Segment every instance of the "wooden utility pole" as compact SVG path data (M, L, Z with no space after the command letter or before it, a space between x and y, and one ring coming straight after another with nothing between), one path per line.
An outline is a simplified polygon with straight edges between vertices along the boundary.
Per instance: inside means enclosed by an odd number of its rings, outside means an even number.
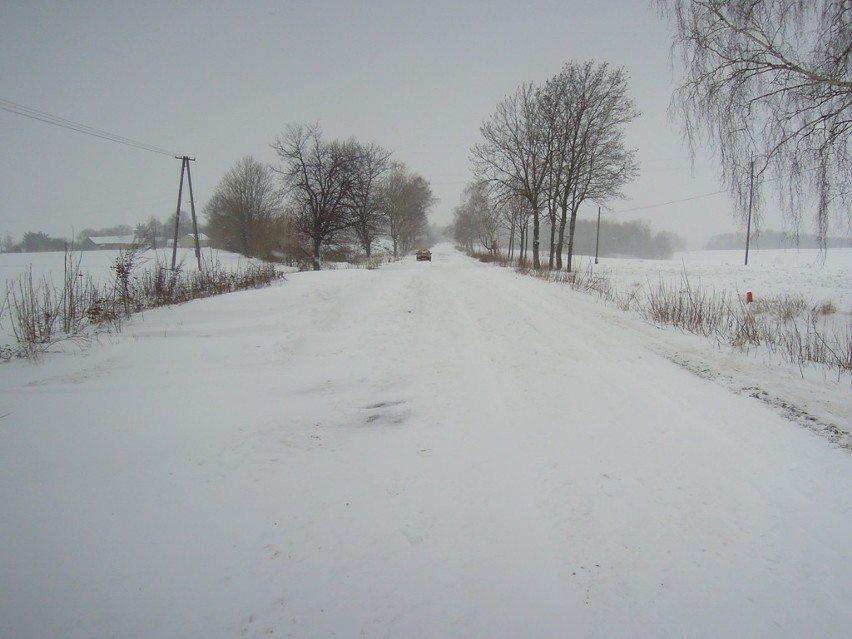
M601 207L599 204L598 209L597 225L596 238L595 259L594 264L598 264L599 237L600 231Z
M175 156L176 159L182 160L181 172L179 190L175 220L175 225L173 245L172 266L173 271L176 266L176 260L179 230L179 223L184 177L186 174L188 185L190 198L193 233L195 240L195 252L197 260L198 270L202 269L200 245L198 234L197 220L191 179L190 162L196 160L187 156Z
M750 184L747 223L747 230L745 254L745 266L748 266L749 251L751 230L751 224L753 200L754 178L754 162L753 155L750 164Z

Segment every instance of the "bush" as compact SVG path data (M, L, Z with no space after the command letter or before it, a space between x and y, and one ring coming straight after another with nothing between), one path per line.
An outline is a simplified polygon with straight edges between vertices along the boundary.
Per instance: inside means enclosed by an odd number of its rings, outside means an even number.
M85 339L88 329L119 331L125 319L134 313L147 309L186 302L194 299L266 286L284 276L271 264L246 263L233 271L225 269L217 260L204 270L185 272L180 264L174 271L159 262L152 268L135 275L142 255L138 248L120 252L112 267L113 281L99 287L80 273L80 259L72 251L66 252L63 285L59 290L46 279L34 281L31 268L7 289L7 296L0 311L8 311L17 348L5 347L0 354L3 360L18 356L32 358L60 341Z
M526 265L516 267L516 272L552 282L569 285L573 290L595 294L606 302L615 303L621 310L635 310L644 318L656 324L673 326L685 331L708 337L742 351L762 347L796 365L817 364L842 373L852 373L852 325L844 331L832 330L820 319L837 312L832 302L811 303L801 295L786 295L764 298L748 305L739 293L733 295L693 285L684 270L680 286L661 280L654 286L649 281L643 290L637 285L626 291L617 291L607 276L595 273L590 263L585 269L578 269L573 272L531 269Z

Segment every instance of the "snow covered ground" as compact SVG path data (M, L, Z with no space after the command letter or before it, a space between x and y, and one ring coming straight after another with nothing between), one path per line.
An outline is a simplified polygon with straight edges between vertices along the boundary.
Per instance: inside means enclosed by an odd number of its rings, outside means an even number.
M789 250L751 250L748 267L744 267L744 251L694 251L676 254L672 260L653 260L601 258L598 265L593 265L593 258L580 256L576 269L582 271L590 267L599 273L605 273L621 287L653 286L661 281L680 284L686 275L690 285L745 295L747 291L753 292L755 299L788 294L799 294L816 303L830 301L838 308L838 318L848 323L852 317L852 249L842 248L822 252L815 249Z
M38 363L11 361L0 368L0 637L536 637L846 637L852 635L852 454L788 418L748 386L801 403L821 420L850 429L852 406L849 379L794 375L785 367L711 346L706 340L650 326L594 298L469 259L439 245L430 264L407 260L378 269L296 273L272 288L207 299L137 315L123 331L79 352L51 354ZM849 271L834 297L840 308Z
M8 285L16 280L22 275L30 271L36 281L46 278L61 287L66 257L65 252L46 252L42 253L0 253L0 281ZM112 267L120 253L116 250L93 250L71 252L74 261L79 260L80 271L91 277L97 283L110 282L115 276ZM220 250L205 248L201 250L203 264L219 264L227 268L236 268L251 261L240 255ZM171 267L172 248L142 251L138 264L138 268L150 268L158 263ZM198 268L194 249L177 248L177 262L184 270Z

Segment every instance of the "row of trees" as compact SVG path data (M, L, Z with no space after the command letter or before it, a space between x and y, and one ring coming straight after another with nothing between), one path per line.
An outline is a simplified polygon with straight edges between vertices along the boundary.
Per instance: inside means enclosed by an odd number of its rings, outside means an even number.
M752 234L749 245L754 249L795 249L838 248L852 248L852 238L836 237L829 237L821 238L812 234L804 234L800 235L771 230L762 230L757 234ZM706 250L742 250L746 243L745 232L740 233L729 233L715 235L709 239L705 247Z
M25 232L20 242L15 242L9 233L0 240L0 252L33 252L62 251L72 246L76 249L85 248L85 239L92 237L114 236L131 238L141 246L153 248L164 247L174 234L175 216L173 212L164 223L152 215L146 222L138 224L135 227L125 224L101 228L86 228L76 233L72 241L64 237L54 237L42 232ZM186 213L182 211L179 228L179 235L183 236L192 231L191 221Z
M510 259L517 257L522 264L528 262L530 210L528 203L522 198L517 197L501 202L492 199L486 186L481 183L470 183L464 191L461 204L455 209L454 220L450 230L455 243L471 253L481 249L496 255L499 250L508 248L507 254ZM617 222L601 220L599 234L597 222L590 220L577 220L571 225L573 254L594 255L598 247L600 256L627 256L651 259L665 259L671 257L672 253L686 248L685 240L672 233L666 232L653 233L646 222ZM553 232L550 219L546 216L541 224L544 232ZM555 250L561 250L557 243ZM558 254L554 259L559 263Z
M494 112L480 127L483 140L472 148L472 156L476 182L465 191L462 204L455 212L455 228L470 226L487 235L484 245L496 251L494 231L498 219L512 219L510 251L517 239L523 248L531 224L534 268L541 268L540 248L542 223L546 219L550 229L549 267L562 269L562 257L567 239L567 270L571 270L577 215L580 205L587 200L607 201L621 196L621 188L639 173L634 150L625 147L625 126L639 114L627 92L627 75L623 69L590 61L583 63L570 62L541 86L527 82L498 104ZM490 200L492 211L482 208Z
M378 237L387 237L392 241L394 257L411 249L427 232L427 213L435 201L428 181L393 160L391 152L376 144L364 144L354 140L326 140L318 125L303 126L291 125L272 145L280 161L277 166L264 165L251 157L242 158L220 181L204 210L212 245L251 256L268 257L282 254L291 258L306 249L315 269L319 268L323 250L343 238L357 241L369 259Z
M33 252L62 251L68 243L66 239L62 238L54 238L42 232L25 232L20 242L15 242L9 233L4 236L0 245L1 252Z
M833 221L852 225L852 3L833 0L656 0L657 9L674 24L674 54L678 54L686 74L672 101L673 110L681 116L684 134L693 152L700 143L708 143L719 156L723 180L727 183L743 216L760 215L764 184L773 184L783 210L797 234L804 211L813 210L817 244L828 248ZM569 224L568 269L571 257L577 206L585 199L605 200L618 195L619 188L637 172L632 153L622 146L622 127L637 115L625 94L624 72L592 63L569 64L540 88L527 83L502 102L481 129L484 141L472 149L479 181L495 191L494 202L516 210L502 215L519 220L512 233L524 246L528 225L532 221L534 267L538 268L541 221L545 214L550 222L550 266L559 265L565 225ZM481 194L471 187L456 212L455 229L460 243L471 242L479 234L482 246L495 247L491 232L500 213L483 208Z

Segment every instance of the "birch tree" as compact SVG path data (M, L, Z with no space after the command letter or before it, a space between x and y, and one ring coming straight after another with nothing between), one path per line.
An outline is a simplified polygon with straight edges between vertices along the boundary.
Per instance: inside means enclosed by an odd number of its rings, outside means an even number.
M485 184L476 182L472 182L465 187L461 198L461 202L454 212L454 217L461 232L460 236L466 240L464 244L472 250L473 238L477 239L482 247L493 255L497 254L502 218L500 211L490 197Z
M505 193L512 193L524 198L529 203L533 224L533 267L537 269L541 267L539 251L541 214L546 203L546 188L547 168L552 150L551 133L540 116L540 107L533 84L527 83L518 88L516 92L499 103L491 117L482 124L480 131L484 141L475 145L471 152L477 177Z
M815 228L824 247L832 217L837 214L849 224L852 199L852 158L849 151L852 120L852 4L847 0L656 0L657 6L675 27L674 48L686 72L671 104L683 123L684 133L693 151L698 143L708 143L719 155L723 179L730 188L741 211L746 211L750 193L749 167L753 166L755 183L772 182L788 219L799 229L802 210L813 210ZM759 188L753 193L756 212L763 199Z
M435 201L429 183L421 176L408 170L403 164L397 163L393 168L380 187L379 197L380 205L386 224L387 231L393 244L393 256L397 257L410 251L416 241L426 234L428 223L428 212Z
M627 78L625 70L590 61L583 63L568 63L538 91L541 114L552 133L553 147L548 168L548 188L549 208L558 212L554 221L556 229L556 268L561 269L566 227L568 232L567 270L571 272L574 234L579 206L589 199L605 201L621 197L621 188L639 173L634 150L625 147L625 128L639 114L627 90Z

